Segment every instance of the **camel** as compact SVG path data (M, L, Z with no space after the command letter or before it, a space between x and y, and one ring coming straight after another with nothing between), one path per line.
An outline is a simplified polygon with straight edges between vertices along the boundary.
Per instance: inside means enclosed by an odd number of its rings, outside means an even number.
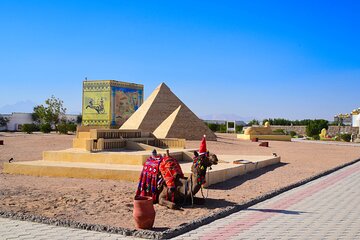
M199 159L201 161L194 161L191 168L191 174L189 178L181 178L177 175L175 182L176 186L175 189L169 189L164 181L158 192L158 201L159 205L165 206L171 209L179 209L181 204L187 204L191 203L202 204L204 203L204 199L196 198L194 197L196 193L198 193L202 186L202 182L198 180L201 179L205 180L206 174L207 169L214 165L218 164L218 159L216 155L207 153L200 155L195 151L194 153L195 159ZM170 201L170 199L174 201Z

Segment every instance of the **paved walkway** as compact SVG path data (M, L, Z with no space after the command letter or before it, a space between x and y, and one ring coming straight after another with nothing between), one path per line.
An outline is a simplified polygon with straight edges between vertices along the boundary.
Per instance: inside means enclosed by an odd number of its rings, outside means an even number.
M17 240L67 240L65 239L74 240L120 240L127 239L125 240L137 239L130 237L126 237L122 235L104 233L100 232L83 230L63 227L54 226L45 224L23 221L13 220L4 218L0 218L0 240L6 240L10 239Z
M329 175L287 192L239 212L213 222L175 238L176 239L270 239L360 239L360 162ZM11 219L0 218L0 239L116 239L135 239L118 235L60 227L30 222L10 220Z
M292 142L296 142L316 144L334 145L343 146L360 147L360 143L345 142L335 141L320 141L300 139L296 138L292 138L291 140Z
M253 206L247 209L218 220L176 238L177 239L261 239L360 239L360 161L358 163L340 170L334 173L282 194L278 196Z

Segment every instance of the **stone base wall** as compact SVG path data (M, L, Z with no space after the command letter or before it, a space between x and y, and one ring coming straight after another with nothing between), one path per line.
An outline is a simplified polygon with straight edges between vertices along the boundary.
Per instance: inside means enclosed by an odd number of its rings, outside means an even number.
M355 134L359 134L359 127L345 126L329 126L328 133L331 136L335 135L339 133L346 133Z
M293 131L295 131L297 134L304 135L306 134L306 126L285 126L275 125L271 125L271 127L273 131L277 129L282 129L288 132Z
M328 135L333 136L339 133L346 133L355 134L359 134L359 127L345 126L329 126L328 131ZM306 126L281 126L273 125L271 127L273 131L277 129L282 129L288 132L293 131L295 131L297 134L306 135Z

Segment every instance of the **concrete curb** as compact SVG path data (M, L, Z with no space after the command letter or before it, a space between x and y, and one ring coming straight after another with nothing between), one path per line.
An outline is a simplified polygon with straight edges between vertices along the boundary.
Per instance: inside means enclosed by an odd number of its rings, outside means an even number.
M163 231L141 230L130 229L96 224L89 224L68 220L61 220L28 214L0 211L0 217L9 218L17 220L29 221L65 227L102 232L124 235L149 239L168 239L185 233L214 221L225 217L231 214L247 208L251 206L276 196L287 191L295 188L322 177L330 174L345 167L349 166L358 162L360 162L360 158L344 164L323 172L319 174L282 188L263 195L244 203L228 207L217 213L197 219L183 225Z

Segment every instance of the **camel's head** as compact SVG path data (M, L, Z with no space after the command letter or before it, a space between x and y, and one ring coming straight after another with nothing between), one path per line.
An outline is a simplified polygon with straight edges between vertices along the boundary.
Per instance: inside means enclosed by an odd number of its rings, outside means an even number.
M198 171L200 170L198 169L205 170L205 173L207 168L212 166L213 165L217 165L218 163L218 159L216 155L214 154L210 154L208 151L206 154L200 155L195 151L194 154L194 164Z
M210 165L209 166L213 165L217 165L218 164L218 160L217 155L213 154L209 154L209 163Z

